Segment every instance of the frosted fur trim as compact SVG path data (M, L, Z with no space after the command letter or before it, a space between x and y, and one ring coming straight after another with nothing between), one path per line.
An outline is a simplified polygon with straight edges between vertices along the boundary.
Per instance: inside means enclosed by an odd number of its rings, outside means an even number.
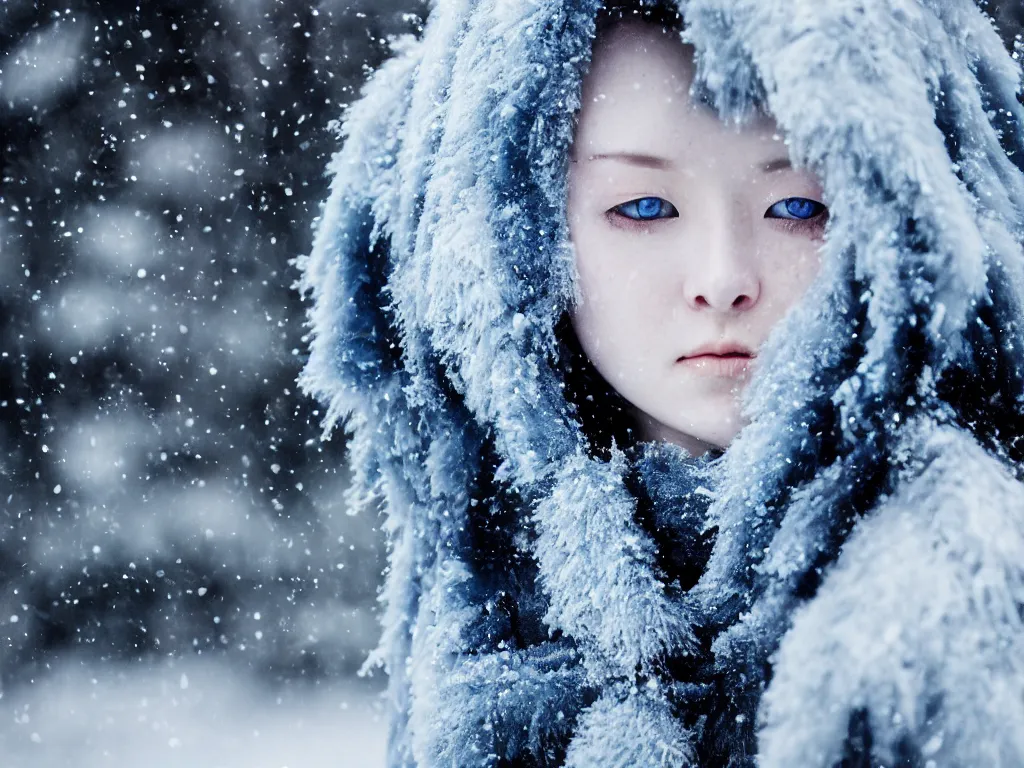
M566 768L591 768L596 765L605 768L696 768L693 755L691 736L674 716L661 693L655 690L627 690L611 689L582 715L577 732L569 747L565 764Z
M638 666L648 669L669 650L686 653L697 644L681 600L672 600L655 569L654 543L635 521L636 500L622 484L626 465L622 452L616 452L608 465L577 454L560 469L552 493L538 505L534 518L537 530L535 553L540 566L542 583L552 599L546 620L586 645L593 642L599 654L617 666L613 673L631 676Z
M298 287L314 301L307 320L313 329L309 359L298 380L304 390L322 399L329 408L323 420L325 437L337 424L357 412L374 422L382 415L372 409L388 403L392 394L400 398L390 406L404 411L404 398L393 390L400 377L385 368L387 352L380 348L381 307L378 295L364 295L368 286L368 251L379 234L380 226L371 213L384 207L377 200L390 199L397 181L392 152L404 111L408 108L417 61L414 47L410 46L406 55L388 61L366 86L363 99L351 108L342 128L349 136L344 149L336 153L331 163L332 188L309 256L296 259L302 274Z
M798 612L775 657L775 675L761 703L760 766L834 766L841 755L851 716L860 708L868 711L874 746L873 757L887 763L907 741L937 765L1018 766L1024 764L1024 638L1020 607L1024 602L1024 488L966 435L950 429L936 429L920 453L935 456L928 468L854 532L814 600Z
M472 574L465 564L453 559L447 559L436 566L425 581L412 638L408 673L411 684L411 701L408 716L412 738L411 743L412 753L418 765L432 766L438 735L435 726L439 701L437 693L458 662L459 654L465 650L462 641L462 628L473 620L480 609L449 597L471 581Z
M507 651L463 657L449 674L437 680L435 719L429 730L434 739L426 765L493 766L539 754L566 741L590 692L579 654L570 648L552 643L520 651Z
M509 142L545 140L539 151L537 177L554 178L564 173L564 158L572 133L566 117L578 100L580 67L564 67L565 60L582 61L589 41L564 33L565 26L593 25L593 12L567 10L558 2L525 3L481 0L467 21L466 30L454 57L443 111L435 118L438 146L423 191L423 211L409 255L398 263L390 286L407 332L422 328L470 410L497 428L497 441L523 483L543 480L558 459L579 446L574 426L564 420L565 402L557 395L548 361L554 347L554 325L573 296L572 265L558 213L544 208L560 194L542 183L533 201L505 194L496 184L509 182L493 174L514 148ZM502 82L516 85L504 90L478 74L493 64L493 50L503 50ZM543 431L529 428L538 409L547 416ZM552 110L559 118L549 129L544 118ZM423 365L411 347L411 368ZM525 219L532 225L513 225Z

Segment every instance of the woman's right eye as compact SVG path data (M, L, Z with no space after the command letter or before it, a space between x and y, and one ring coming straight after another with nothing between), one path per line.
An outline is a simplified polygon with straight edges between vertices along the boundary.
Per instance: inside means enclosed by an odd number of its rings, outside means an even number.
M671 203L659 197L644 197L624 203L610 210L615 213L635 221L648 221L659 219L679 217L678 211Z

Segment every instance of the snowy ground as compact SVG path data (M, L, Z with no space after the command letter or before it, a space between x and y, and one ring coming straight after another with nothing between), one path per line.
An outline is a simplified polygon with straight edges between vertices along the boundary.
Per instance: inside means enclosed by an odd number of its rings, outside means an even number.
M385 726L379 714L379 701L371 692L309 687L274 693L216 665L177 661L157 669L108 665L85 669L76 665L55 672L47 679L0 697L0 763L6 768L135 768L184 768L377 768L384 765Z

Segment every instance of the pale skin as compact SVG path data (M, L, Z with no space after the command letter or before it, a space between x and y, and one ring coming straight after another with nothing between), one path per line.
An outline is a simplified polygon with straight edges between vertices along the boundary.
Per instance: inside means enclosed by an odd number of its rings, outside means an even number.
M568 218L576 262L580 300L572 313L572 323L583 350L599 373L631 404L641 439L676 443L694 456L729 445L744 424L740 396L757 362L757 352L775 325L803 295L820 270L820 248L828 216L820 183L813 173L791 167L787 149L772 118L762 115L739 127L724 124L708 107L690 102L689 92L694 72L693 51L674 34L649 23L627 21L615 25L596 41L592 67L587 77L569 171Z

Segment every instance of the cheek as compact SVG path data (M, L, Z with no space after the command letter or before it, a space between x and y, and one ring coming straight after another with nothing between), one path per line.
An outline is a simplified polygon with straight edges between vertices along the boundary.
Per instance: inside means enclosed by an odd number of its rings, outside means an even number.
M585 351L591 356L612 341L608 336L614 329L611 318L622 316L623 295L615 290L616 281L620 278L607 244L589 237L586 232L577 232L574 247L578 284L579 302L573 311L573 323Z
M611 366L617 370L623 366L640 364L645 356L645 342L652 337L654 319L651 315L649 277L622 249L615 236L595 228L591 230L584 226L574 233L573 242L580 300L572 313L573 325L584 351L599 368ZM611 370L601 370L607 376Z
M821 266L821 240L789 238L790 242L776 244L767 258L767 268L764 272L764 278L769 295L777 297L785 304L780 309L784 311L799 300L820 272Z
M581 316L604 314L613 309L615 302L622 299L614 289L615 284L626 276L628 262L616 250L613 238L609 238L599 218L591 213L571 218L571 235L581 303L577 310Z

